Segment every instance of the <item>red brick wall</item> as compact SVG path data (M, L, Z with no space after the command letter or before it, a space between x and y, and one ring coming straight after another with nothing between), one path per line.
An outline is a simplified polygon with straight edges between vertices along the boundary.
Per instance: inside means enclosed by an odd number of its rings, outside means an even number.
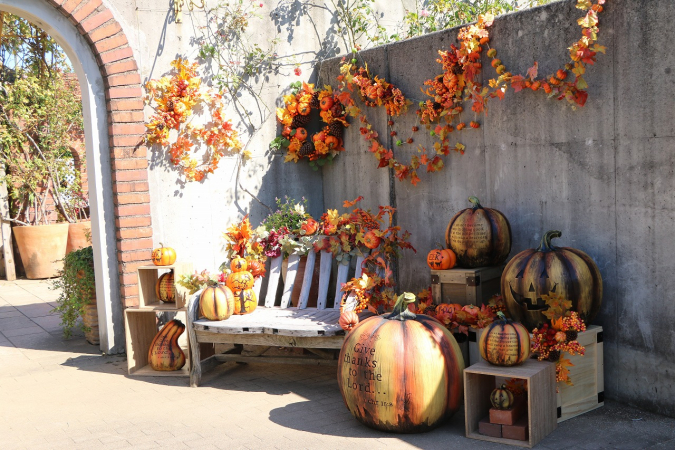
M144 121L141 80L137 65L127 39L120 25L100 0L47 0L74 24L90 45L99 65L106 89L107 111L113 191L115 209L114 213L117 242L118 269L120 277L121 302L127 307L138 305L138 292L136 270L138 266L150 263L152 244L152 230L147 168L146 148L143 143Z

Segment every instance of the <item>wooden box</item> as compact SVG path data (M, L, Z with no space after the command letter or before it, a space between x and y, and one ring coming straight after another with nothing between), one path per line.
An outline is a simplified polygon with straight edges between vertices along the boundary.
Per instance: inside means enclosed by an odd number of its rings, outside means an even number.
M465 425L466 437L476 439L525 447L533 447L557 427L555 404L555 365L548 362L542 362L529 359L522 365L510 367L493 366L483 361L464 370L465 416ZM527 393L528 440L524 441L512 439L487 436L479 433L479 422L487 416L491 406L490 399L490 394L497 384L497 378L516 378L526 380L528 388Z
M603 350L603 330L601 326L590 325L585 332L579 333L578 342L585 347L585 355L567 356L573 365L570 369L570 377L574 385L570 386L562 382L557 385L558 390L557 399L557 411L558 423L600 407L604 405L604 373ZM471 328L469 332L468 343L468 360L470 365L485 361L481 358L478 345L483 330Z
M181 309L186 306L188 298L188 290L176 284L181 275L188 275L192 273L193 269L192 263L174 263L176 264L165 266L142 266L138 268L139 298L139 307L151 307L156 309L173 310ZM174 277L175 303L166 303L159 300L156 295L155 286L160 276L170 271L174 271Z
M190 359L188 329L185 330L178 340L178 344L186 355L186 363L180 371L156 371L150 367L148 360L148 354L152 341L159 330L157 313L162 313L167 322L175 317L187 326L187 312L185 308L179 310L169 311L161 309L145 308L127 308L125 312L126 349L128 366L128 375L133 376L189 376L191 362Z
M433 300L435 304L446 303L456 303L463 306L469 304L479 306L486 302L494 295L500 293L500 285L503 266L496 267L485 267L472 269L456 268L445 270L431 270L431 283Z

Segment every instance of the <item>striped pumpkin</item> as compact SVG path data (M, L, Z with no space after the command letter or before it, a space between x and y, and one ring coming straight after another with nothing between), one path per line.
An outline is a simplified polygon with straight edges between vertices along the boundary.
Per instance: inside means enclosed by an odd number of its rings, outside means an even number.
M458 266L468 268L499 265L505 261L511 249L511 231L509 222L503 214L497 210L488 208L483 208L477 198L472 196L468 200L474 205L457 213L450 221L446 230L446 247L455 253Z
M178 320L174 319L169 322L157 333L150 346L148 354L148 360L151 367L157 371L172 371L179 370L186 364L186 358L184 353L176 341L185 330L185 325Z
M232 291L226 286L215 285L217 286L206 287L200 297L200 311L203 316L210 320L218 321L227 319L235 312L235 300Z
M526 250L518 254L507 264L501 279L501 289L510 315L513 319L522 323L530 330L541 326L548 321L542 313L547 307L541 296L553 292L572 302L572 310L578 312L581 319L588 324L595 318L601 307L603 289L602 278L597 266L587 254L579 250L565 247L553 247L550 240L561 236L561 231L548 231L542 238L539 248Z
M175 303L174 273L175 272L171 271L170 272L162 274L158 279L156 283L155 288L156 297L160 300L164 302Z
M496 320L484 330L479 342L479 349L482 358L495 365L502 366L511 366L521 364L529 357L530 351L530 341L529 334L526 328L519 323L506 319L503 313L499 312L500 320Z
M464 362L459 348L452 334L437 320L425 315L415 315L406 308L416 297L410 293L400 296L392 314L385 316L374 316L360 322L345 338L338 363L338 382L346 406L357 419L369 427L390 432L409 433L426 431L436 426L456 412L462 406Z

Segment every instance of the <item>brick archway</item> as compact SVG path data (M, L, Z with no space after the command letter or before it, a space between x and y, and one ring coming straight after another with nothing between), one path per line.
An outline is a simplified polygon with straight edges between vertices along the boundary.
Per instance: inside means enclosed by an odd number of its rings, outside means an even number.
M113 194L119 280L121 302L125 307L138 305L137 267L149 263L152 247L152 230L146 154L147 150L143 143L144 119L141 80L137 64L124 32L110 10L99 0L46 0L72 23L88 43L96 59L105 87Z

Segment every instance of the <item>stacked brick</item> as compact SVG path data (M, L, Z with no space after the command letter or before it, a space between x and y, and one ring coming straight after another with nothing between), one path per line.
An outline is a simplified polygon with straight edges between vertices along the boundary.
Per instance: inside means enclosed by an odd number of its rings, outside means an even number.
M140 74L132 50L120 25L114 18L111 11L99 0L47 0L71 21L90 44L98 63L105 84L108 115L108 124L117 244L118 268L120 279L121 302L127 307L138 305L137 267L151 262L152 236L146 150L143 139L145 128Z

